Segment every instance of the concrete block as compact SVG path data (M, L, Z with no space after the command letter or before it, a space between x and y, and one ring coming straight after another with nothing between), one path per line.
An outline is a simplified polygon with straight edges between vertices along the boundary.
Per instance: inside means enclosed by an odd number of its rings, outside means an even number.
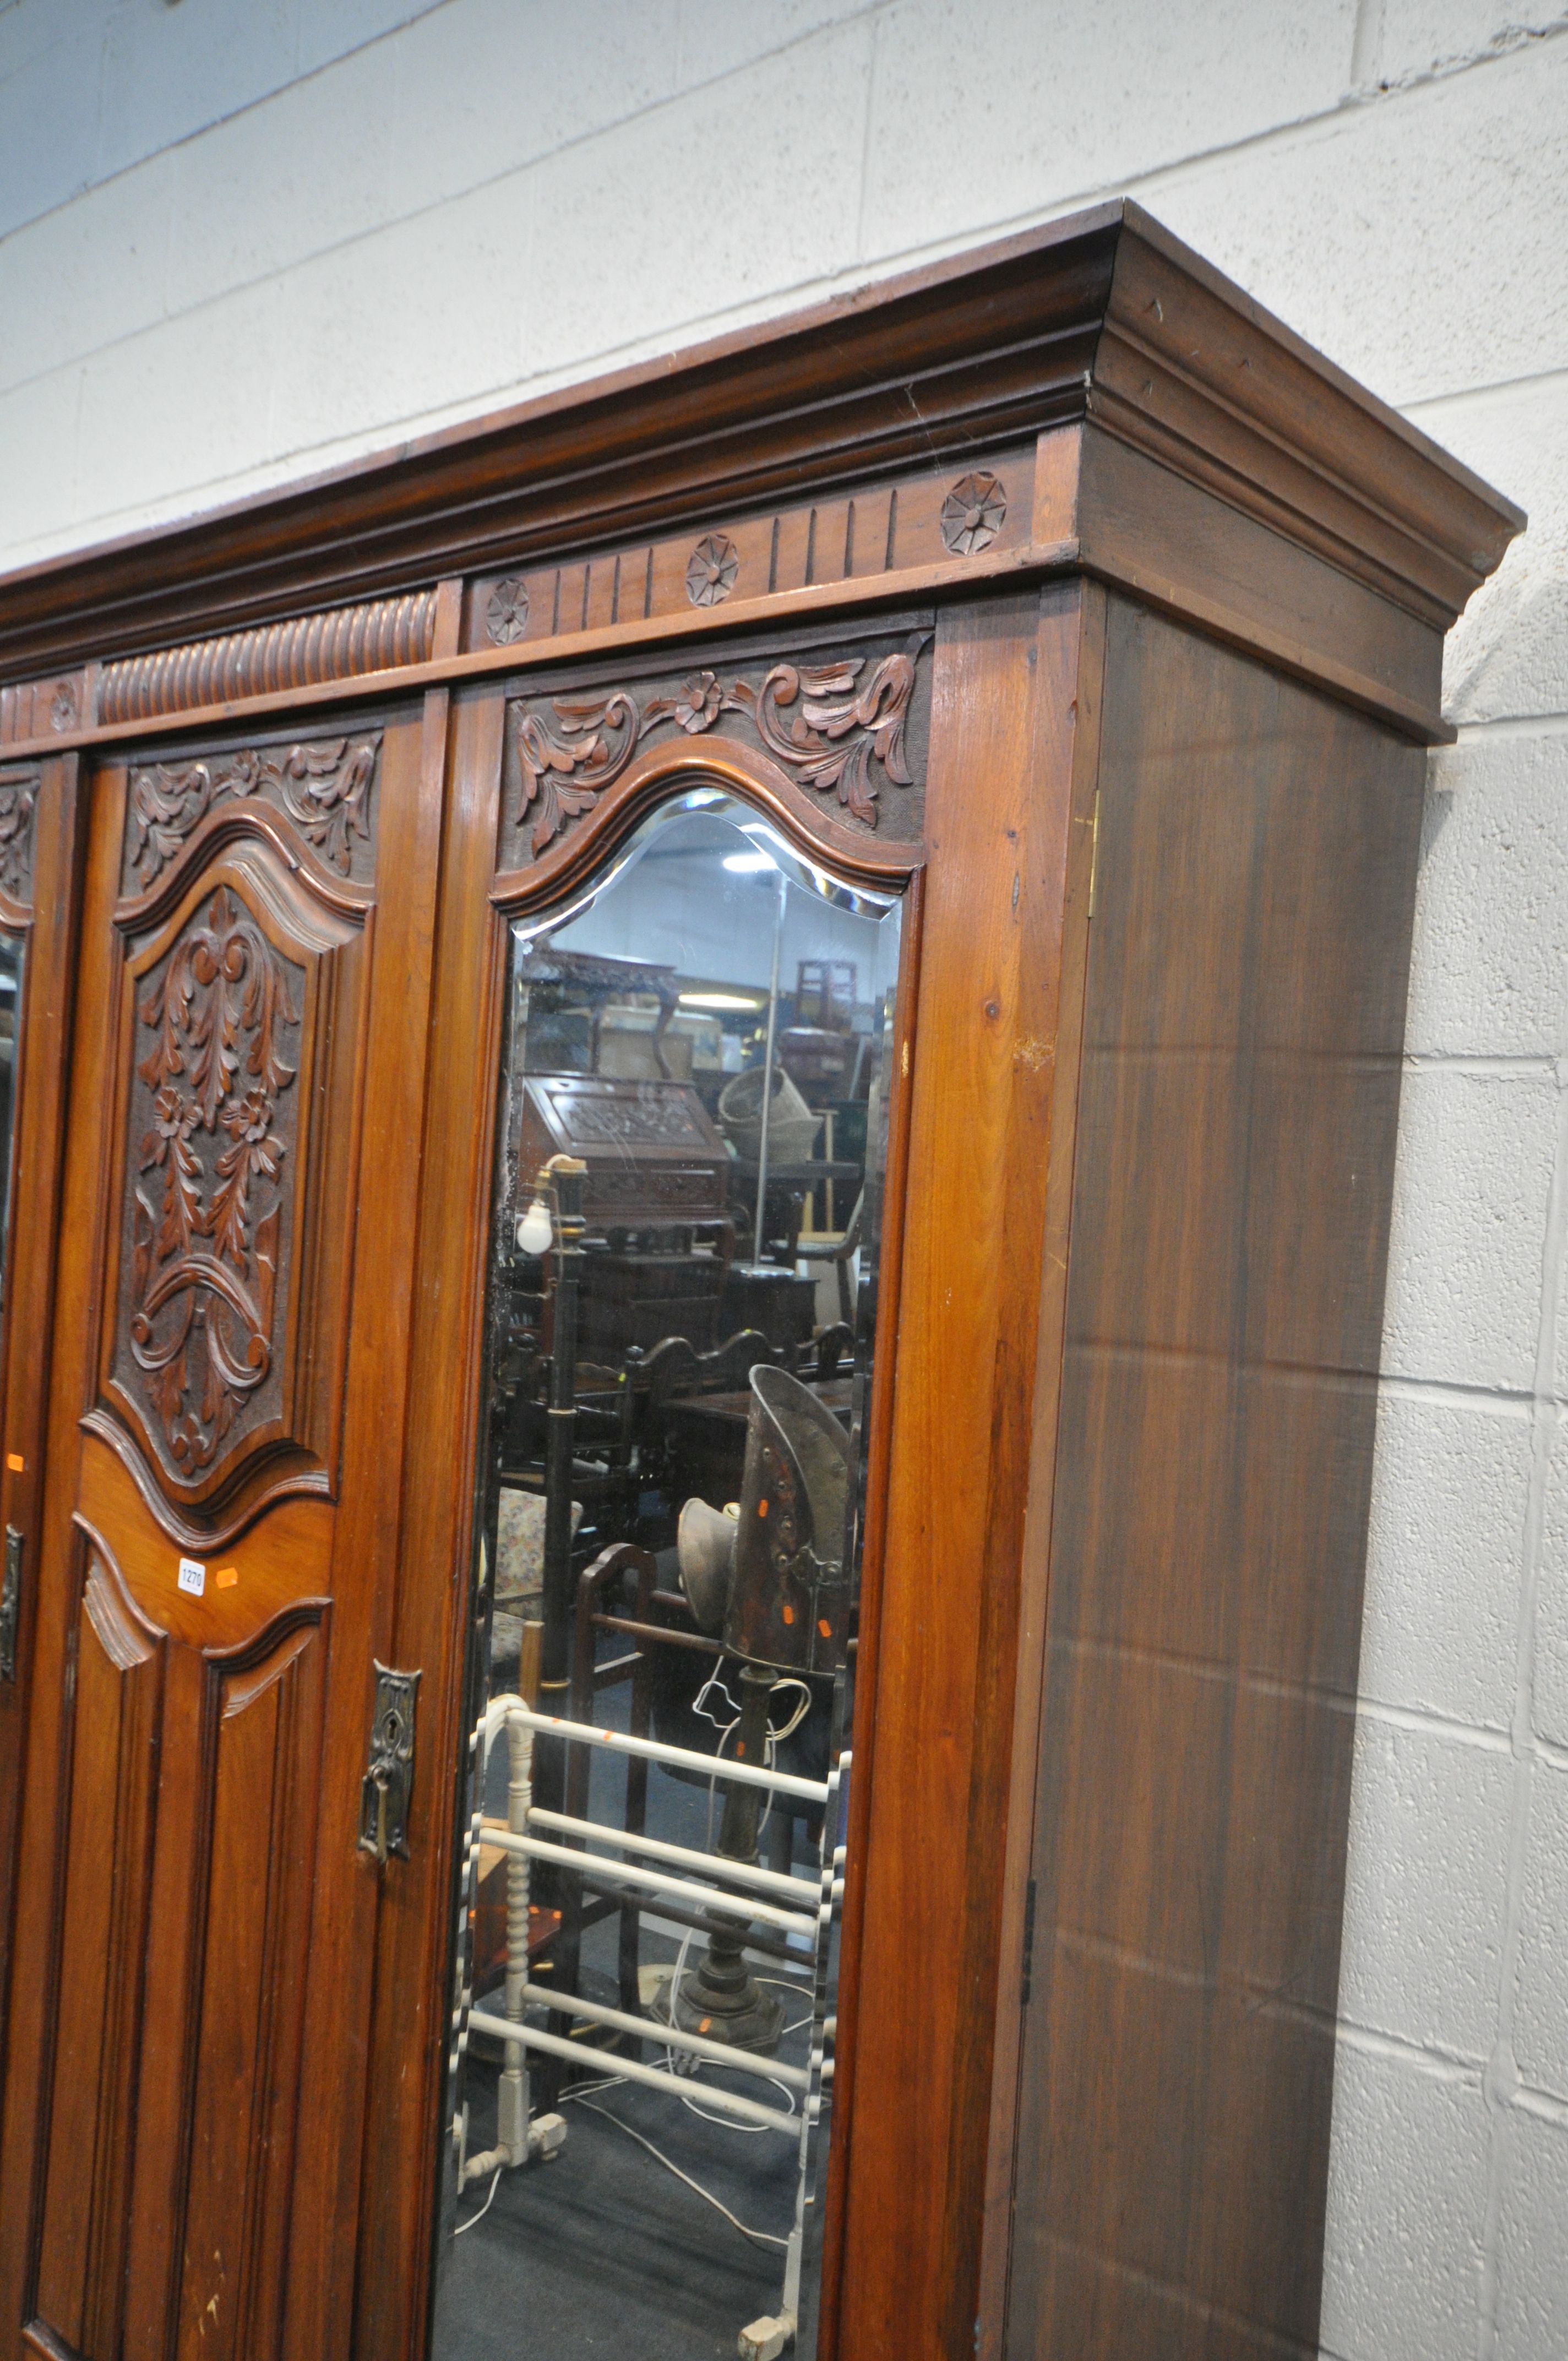
M0 528L5 537L0 564L18 564L56 545L62 535L71 533L77 511L76 468L82 370L71 367L0 394Z
M399 150L396 204L408 211L477 187L565 146L627 120L677 92L678 20L676 0L585 0L567 9L550 0L449 0L449 4L408 26L390 45L398 65L398 93L393 126ZM607 204L594 208L595 226L612 245L622 225Z
M18 333L0 337L0 387L46 373L158 322L163 315L178 158L166 153L150 159L105 187L93 189L0 239L0 317L17 325Z
M1398 405L1568 367L1568 244L1558 229L1568 197L1568 40L1531 46L1499 62L1354 108L1248 149L1143 181L1137 193L1156 214L1374 390Z
M1524 1867L1520 1893L1519 1947L1514 2002L1513 2051L1521 2082L1568 2105L1568 1771L1539 1760L1529 1768L1530 1793Z
M98 145L99 85L104 36L100 27L92 25L39 50L0 82L0 235L46 214L87 186L94 175Z
M727 81L721 126L710 96L699 92L550 159L538 169L539 202L528 353L530 372L585 372L614 353L673 347L741 310L773 311L804 299L815 280L844 269L854 258L854 178L862 147L870 25L854 20ZM725 157L744 157L745 170L732 185L729 164L716 158L716 141Z
M395 119L400 71L394 40L375 42L183 143L168 159L174 176L168 282L168 309L181 312L387 226L408 211Z
M1418 406L1414 423L1525 508L1530 525L1510 546L1497 574L1478 591L1449 636L1444 656L1444 708L1449 719L1460 724L1568 711L1568 412L1561 381L1507 387L1481 396Z
M487 396L497 401L514 388L521 369L521 335L530 303L530 181L523 173L297 266L278 283L280 346L269 453L305 455L349 434L384 442L400 426L453 403Z
M1488 2123L1477 2079L1435 2074L1400 2059L1367 2054L1341 2040L1336 2058L1323 2283L1322 2346L1345 2361L1475 2361L1479 2327L1479 2255L1486 2208Z
M1495 2361L1560 2361L1568 2348L1568 2127L1515 2109L1507 2119L1501 2140L1501 2180L1497 2269Z
M771 53L823 27L865 10L868 0L751 0L740 9L730 0L680 0L677 84L683 88L697 87Z
M1541 1557L1538 1578L1533 1687L1534 1730L1547 1742L1568 1750L1568 1423L1559 1419L1552 1444L1544 1495Z
M335 59L339 59L444 5L442 0L330 0L330 5L319 5L319 0L296 0L295 71L302 77Z
M1252 137L1336 104L1348 82L1355 10L1347 0L1329 0L1312 10L1269 11L1205 0L1105 0L1095 9L1041 8L1036 0L997 0L979 12L966 0L901 0L880 19L864 204L866 254L890 257L929 243L958 246L998 225L1106 193L1177 159Z
M1403 1078L1383 1349L1384 1367L1392 1373L1527 1391L1534 1381L1548 1200L1556 1147L1558 1093L1550 1074L1479 1072L1443 1067L1417 1067Z
M1506 0L1379 0L1378 8L1365 12L1374 21L1373 38L1365 46L1362 79L1365 86L1388 88L1426 77L1453 71L1471 62L1495 58L1568 21L1568 11L1556 5L1518 7Z
M203 5L176 8L145 5L118 8L106 27L104 125L96 176L104 179L133 162L235 115L432 10L437 0L203 0ZM327 153L334 171L347 160L343 152L367 126L345 121L338 127L339 148Z
M95 178L104 178L233 113L288 82L294 73L296 0L209 0L205 6L123 8L109 19L104 35L103 116Z
M82 539L221 497L213 488L255 465L270 448L269 418L274 373L279 364L277 289L270 285L241 292L94 354L83 366L77 511Z
M1519 1605L1531 1450L1529 1417L1520 1408L1493 1414L1385 1391L1379 1403L1359 1681L1364 1698L1507 1731L1514 1704Z
M1535 736L1482 735L1435 753L1430 774L1417 902L1407 1047L1410 1053L1555 1057L1568 1052L1568 734L1555 729Z
M1340 2013L1354 2026L1464 2058L1484 2059L1496 2037L1506 1904L1508 1837L1515 1767L1508 1752L1439 1731L1390 1725L1364 1711L1357 1723L1340 1995Z
M0 83L40 55L86 30L97 29L119 0L8 0L0 9Z

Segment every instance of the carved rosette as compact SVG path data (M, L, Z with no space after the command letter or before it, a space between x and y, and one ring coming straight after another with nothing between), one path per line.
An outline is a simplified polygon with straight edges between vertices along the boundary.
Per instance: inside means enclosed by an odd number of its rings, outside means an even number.
M26 907L31 903L35 823L40 775L37 770L0 772L0 891L14 904Z
M525 581L516 577L498 581L490 590L486 607L485 626L488 639L495 645L511 645L525 636L530 614L530 596Z
M791 778L818 796L831 796L848 817L864 829L877 829L881 785L906 788L916 784L906 752L906 735L920 656L930 634L918 631L901 648L876 658L856 655L812 664L777 664L758 681L701 669L667 693L619 688L590 697L519 699L508 708L512 751L517 767L516 821L530 857L539 860L571 821L590 814L643 744L665 729L696 738L737 730L754 739Z
M225 1449L275 1409L277 1344L288 1265L291 1186L288 1168L297 1135L296 1076L304 972L281 956L233 889L221 884L199 906L138 994L130 1135L130 1262L117 1373L141 1404L176 1481L197 1482Z
M740 555L734 542L722 533L711 533L700 539L692 552L685 573L686 596L695 607L707 607L719 604L731 594L739 576Z
M940 507L939 528L946 547L956 555L970 555L987 547L994 540L1005 522L1007 508L1004 488L994 473L981 471L965 476L954 485Z
M158 763L131 771L124 884L126 891L146 891L211 811L225 802L261 801L280 811L309 847L345 877L364 867L372 841L371 797L380 743L378 733L262 750L248 750L184 763Z

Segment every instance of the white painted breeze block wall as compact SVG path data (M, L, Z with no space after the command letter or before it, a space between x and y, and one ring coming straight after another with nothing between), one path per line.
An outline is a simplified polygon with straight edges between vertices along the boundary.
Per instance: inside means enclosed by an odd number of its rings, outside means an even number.
M1453 638L1447 698L1460 742L1433 759L1415 955L1358 1742L1323 2339L1339 2361L1563 2361L1568 2345L1568 1322L1563 1285L1568 1180L1568 8L1522 0L0 0L0 564L14 564L191 511L1124 190L1530 511L1531 527Z

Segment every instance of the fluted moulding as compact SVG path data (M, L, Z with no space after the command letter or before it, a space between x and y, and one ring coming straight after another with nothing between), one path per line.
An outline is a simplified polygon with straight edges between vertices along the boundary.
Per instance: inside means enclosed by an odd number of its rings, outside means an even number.
M310 615L107 664L100 680L99 719L111 725L220 704L233 699L285 691L423 662L432 653L437 593L433 588Z

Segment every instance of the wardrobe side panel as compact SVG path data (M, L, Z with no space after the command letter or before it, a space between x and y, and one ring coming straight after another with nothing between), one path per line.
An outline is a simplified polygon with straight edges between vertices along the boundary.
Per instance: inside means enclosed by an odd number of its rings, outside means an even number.
M1258 2361L1316 2352L1354 1696L1423 755L1374 723L1125 601L1111 601L1036 1831L1032 1981L1025 2024L1008 2351L1021 2361Z

